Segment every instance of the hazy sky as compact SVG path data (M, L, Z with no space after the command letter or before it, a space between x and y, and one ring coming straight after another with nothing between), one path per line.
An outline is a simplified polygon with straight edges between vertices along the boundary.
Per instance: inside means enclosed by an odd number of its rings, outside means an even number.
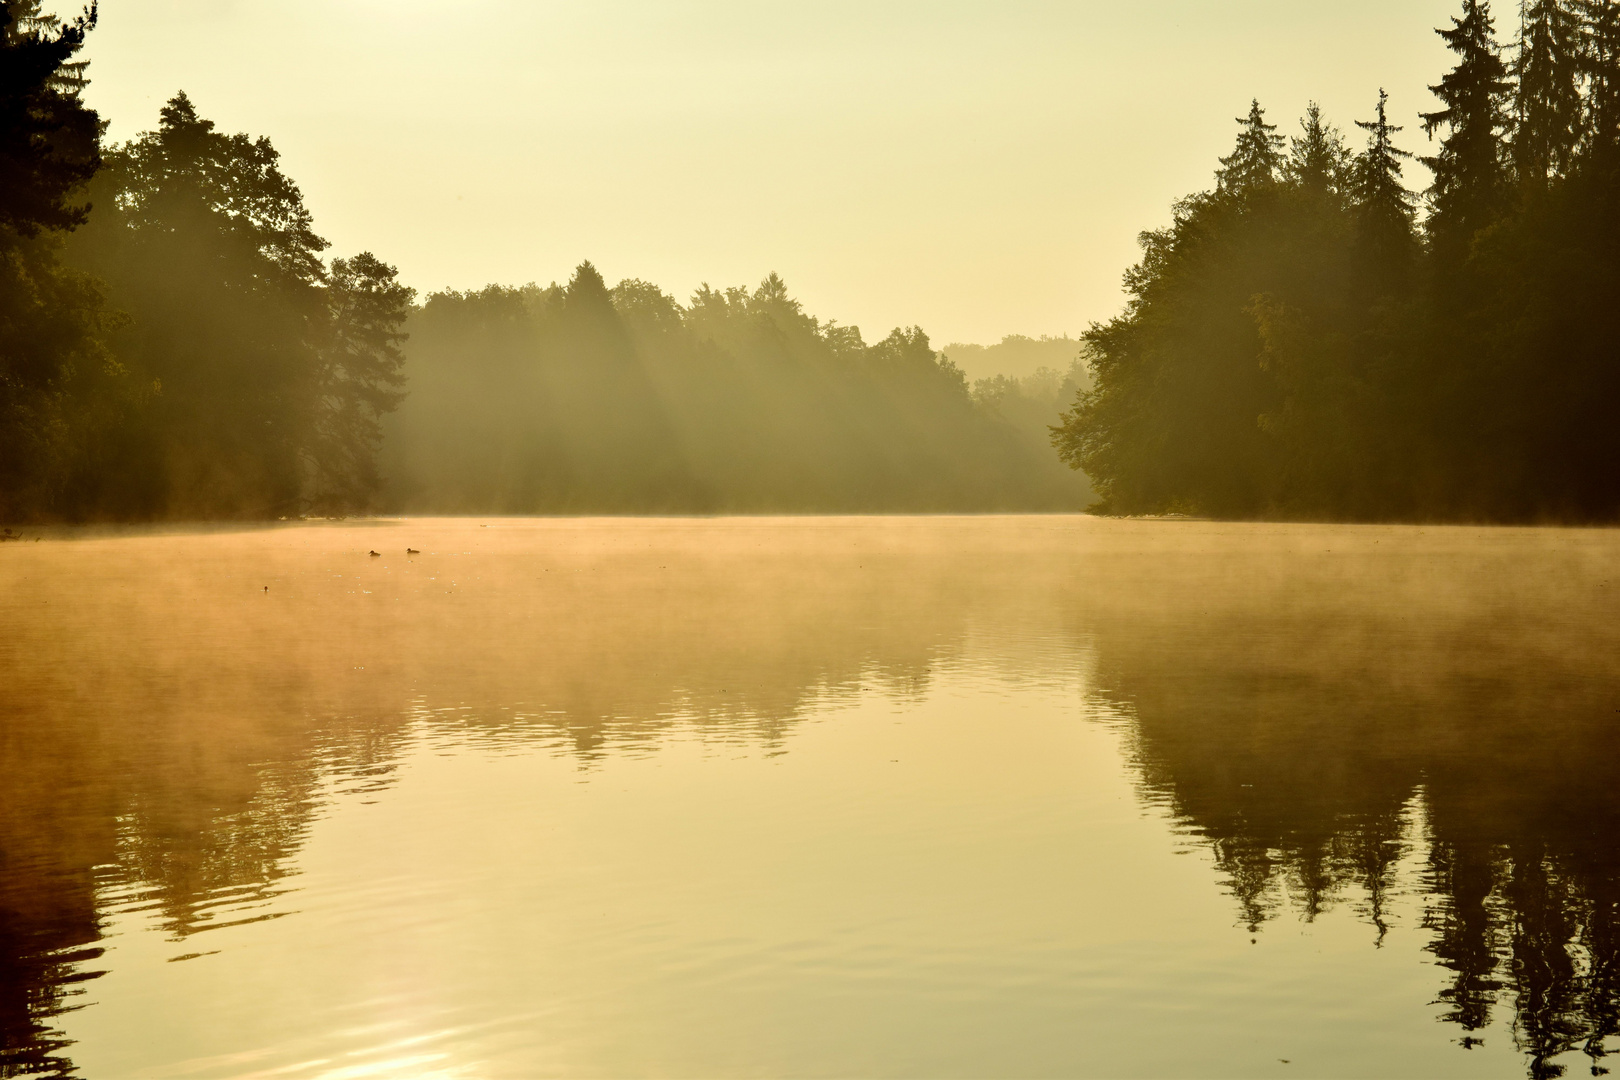
M1449 58L1432 30L1460 6L1455 0L1140 0L1088 3L793 3L612 0L101 0L101 24L91 37L91 103L111 119L114 140L155 126L159 105L180 88L222 129L270 136L337 254L373 249L420 289L565 279L579 259L591 258L609 279L645 277L684 300L698 283L751 284L775 269L813 313L859 325L872 341L897 324L921 324L936 341L993 341L1008 333L1075 333L1121 306L1120 274L1135 257L1137 232L1164 223L1171 199L1205 186L1254 95L1286 133L1312 98L1361 144L1351 120L1368 118L1382 84L1409 150L1425 146L1415 117Z

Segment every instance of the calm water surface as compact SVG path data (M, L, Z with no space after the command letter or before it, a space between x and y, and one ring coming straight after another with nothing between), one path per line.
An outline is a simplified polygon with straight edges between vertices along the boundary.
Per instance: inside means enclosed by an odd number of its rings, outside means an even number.
M965 1076L1547 1076L1599 1072L1620 1042L1620 793L1620 535L1613 531L1245 525L1052 517L685 520L414 520L198 531L63 532L0 548L0 1076L69 1073L91 1077Z

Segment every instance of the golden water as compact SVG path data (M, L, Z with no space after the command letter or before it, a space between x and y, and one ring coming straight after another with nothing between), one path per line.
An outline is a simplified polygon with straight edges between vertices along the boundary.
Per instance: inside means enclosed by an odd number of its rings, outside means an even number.
M1620 1026L1620 799L1614 781L1620 714L1620 535L1612 531L1222 524L1053 517L674 520L415 520L181 531L57 532L0 549L0 1075L74 1071L86 1077L969 1076L1524 1076L1600 1068Z

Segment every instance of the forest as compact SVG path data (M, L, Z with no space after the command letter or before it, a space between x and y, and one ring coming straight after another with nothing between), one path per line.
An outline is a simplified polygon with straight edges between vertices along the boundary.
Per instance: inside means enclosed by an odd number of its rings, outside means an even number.
M1313 106L1287 141L1254 102L1210 189L1176 202L1169 226L1141 234L1142 259L1126 274L1127 309L1086 333L1095 385L1064 416L1054 440L1064 459L1088 474L1100 496L1098 512L1357 520L1610 521L1620 512L1620 426L1614 418L1620 375L1620 5L1611 0L1532 0L1522 6L1512 42L1502 47L1488 2L1465 0L1460 15L1439 31L1456 62L1432 89L1440 108L1419 115L1433 182L1420 196L1403 183L1403 164L1415 154L1382 91L1371 101L1359 150Z
M1533 0L1504 45L1486 0L1470 0L1440 33L1457 60L1433 88L1439 107L1420 116L1432 185L1414 192L1402 173L1416 146L1382 91L1369 101L1359 149L1313 105L1288 139L1254 102L1210 189L1176 202L1168 226L1143 233L1124 312L1082 336L936 349L918 326L868 344L857 328L807 314L775 273L753 288L701 286L684 304L643 280L608 284L588 261L565 283L418 295L372 252L333 258L268 138L221 132L183 92L163 106L155 129L113 146L82 96L95 8L63 21L30 0L0 0L0 520L73 521L340 516L365 513L803 512L1050 510L1352 520L1611 521L1620 511L1620 428L1609 415L1620 386L1620 4L1612 0ZM1023 366L970 381L952 355L983 366L994 354Z
M333 258L269 139L223 133L181 92L162 108L156 130L104 147L101 120L81 99L88 71L78 55L97 18L93 8L69 22L41 12L38 0L4 0L0 250L0 520L267 519L380 512L507 513L1080 509L1091 497L1087 483L1051 454L1047 424L1086 381L1077 341L1013 339L991 349L1067 357L1057 367L970 382L915 326L868 345L857 328L807 315L774 273L754 289L703 287L684 305L645 281L608 283L585 261L567 284L435 293L421 300L373 253Z
M1088 495L1082 480L1060 463L1047 445L1046 426L1084 378L1079 370L982 379L973 386L920 328L899 329L868 346L857 329L807 316L774 273L754 289L701 287L684 307L650 283L627 279L610 288L588 261L563 285L435 293L407 318L410 396L384 424L381 463L391 482L381 505L414 513L686 513L1079 509Z

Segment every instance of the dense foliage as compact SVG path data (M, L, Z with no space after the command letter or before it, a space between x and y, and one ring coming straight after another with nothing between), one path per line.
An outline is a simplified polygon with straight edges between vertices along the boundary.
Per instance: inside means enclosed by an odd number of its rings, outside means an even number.
M1221 161L1214 189L1177 202L1170 226L1142 235L1143 259L1125 277L1131 300L1124 314L1088 332L1096 382L1053 432L1061 456L1090 475L1106 512L1185 511L1237 517L1279 515L1359 519L1610 520L1620 513L1620 428L1610 415L1620 384L1620 7L1614 0L1540 0L1524 5L1518 42L1503 53L1485 0L1465 0L1461 17L1440 32L1458 62L1433 90L1442 107L1421 117L1435 143L1423 221L1402 181L1402 152L1380 92L1363 150L1353 153L1313 107L1286 147L1256 103L1244 119L1235 151Z
M100 119L80 101L86 65L75 57L97 16L93 8L69 24L40 13L37 0L0 0L0 422L0 518L265 517L364 509L381 483L375 465L381 418L402 396L401 326L414 296L385 264L369 254L326 262L299 190L283 173L269 140L220 134L181 93L163 108L159 128L118 147L102 148Z
M897 329L877 344L864 344L859 330L807 316L775 274L753 290L700 288L685 307L646 281L627 280L610 289L588 262L565 285L433 294L409 323L411 396L391 423L384 461L394 481L390 505L417 511L485 512L779 511L1079 508L1085 488L1052 458L1043 430L1058 410L1057 388L1034 381L982 380L976 392L919 328ZM1020 409L1030 399L1041 402L1033 420Z
M81 190L99 166L99 118L78 100L75 55L95 21L94 9L69 24L39 15L37 5L19 0L0 0L0 518L46 503L66 481L71 462L78 456L76 443L121 391L120 371L100 341L106 323L96 282L64 266L60 258L60 234L83 223L89 211Z
M91 190L99 207L93 219L69 244L69 253L106 283L110 301L129 316L109 339L121 361L152 385L137 414L116 434L117 456L95 463L94 490L81 493L78 506L117 516L283 516L317 508L363 508L379 481L372 459L379 439L378 417L396 404L402 382L398 329L413 295L394 281L394 271L368 254L324 266L319 255L327 243L315 234L297 187L281 173L269 140L219 134L182 93L164 107L159 128L113 150Z

